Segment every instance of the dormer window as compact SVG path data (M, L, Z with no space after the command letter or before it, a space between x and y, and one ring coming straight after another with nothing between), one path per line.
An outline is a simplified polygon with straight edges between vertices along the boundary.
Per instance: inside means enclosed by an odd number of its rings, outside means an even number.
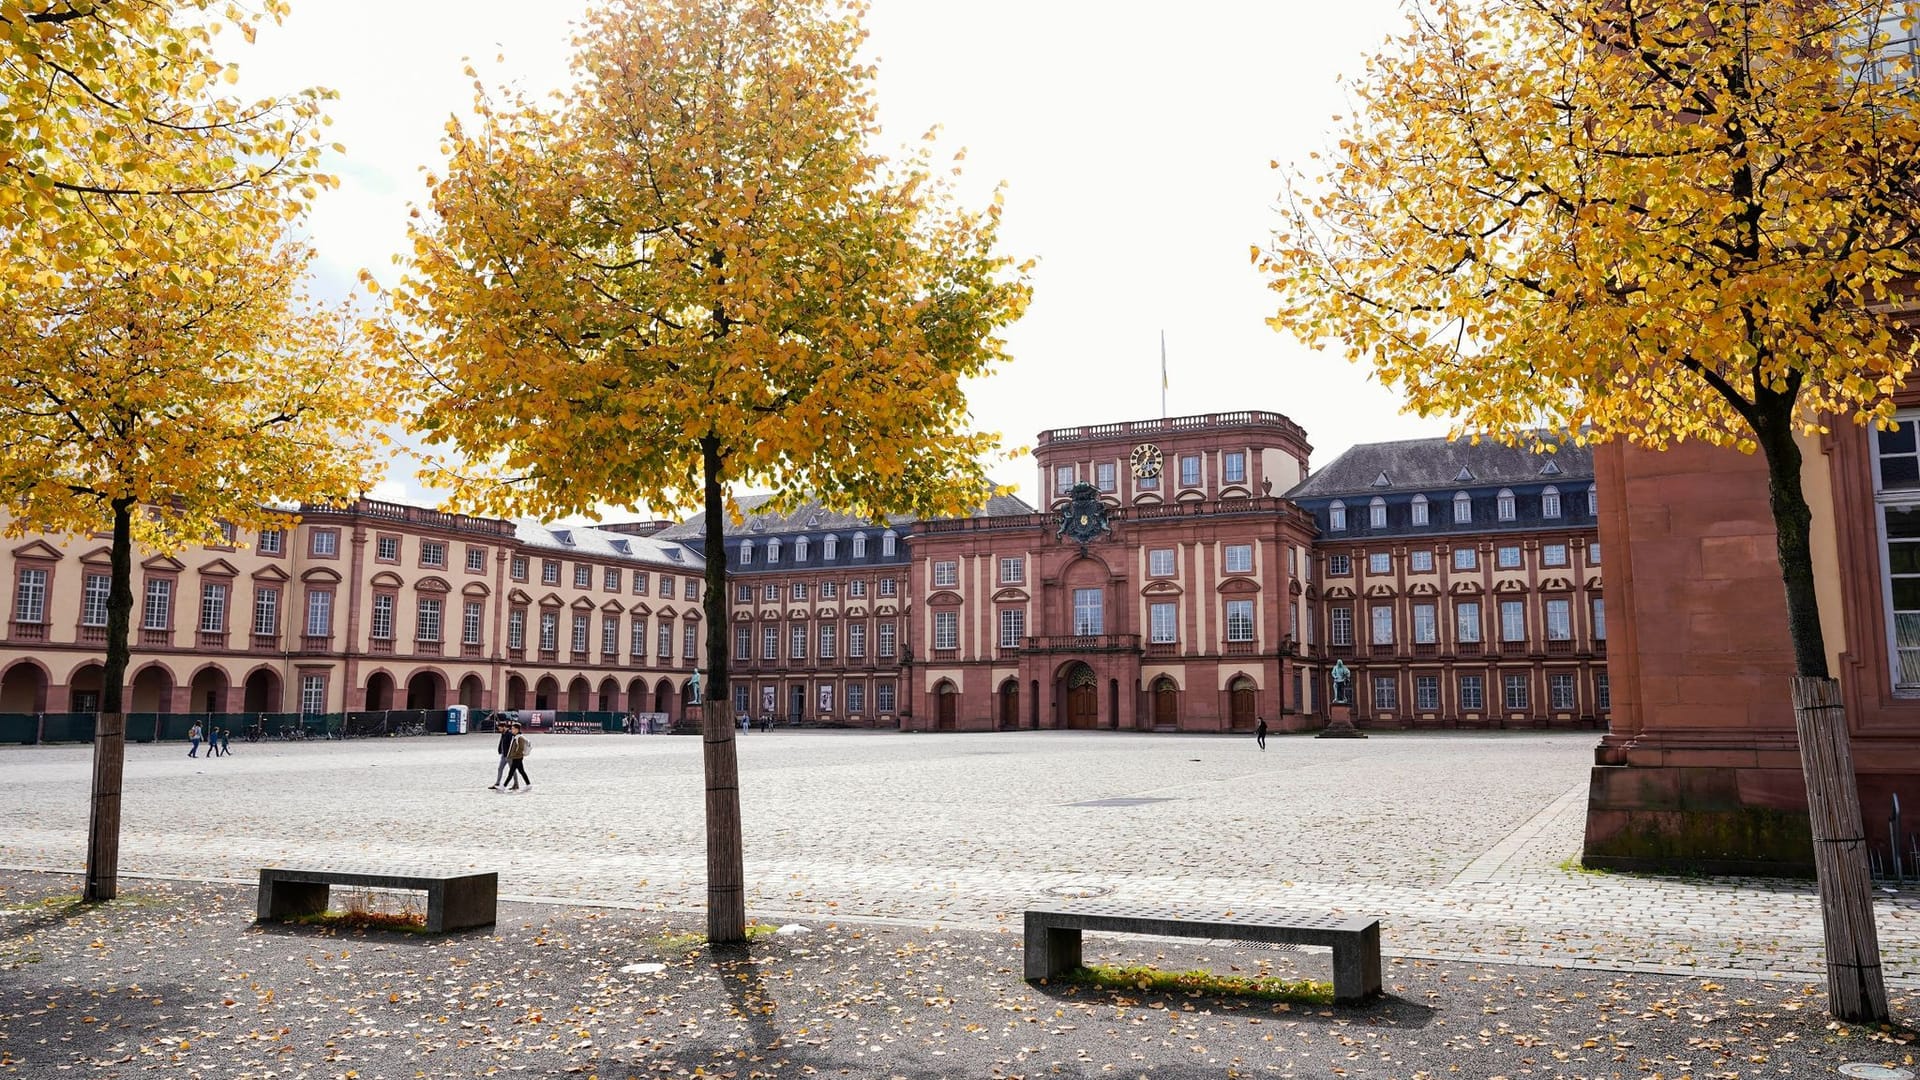
M1588 497L1588 515L1597 517L1597 485L1590 485L1587 493Z
M1509 489L1501 489L1497 495L1497 521L1516 521L1516 505L1514 493Z
M780 560L780 551L781 547L780 540L776 537L769 540L767 546L767 558L766 560L768 564L777 564Z
M750 541L743 541L740 545L739 549L738 564L744 566L751 565L753 553L753 543Z
M1380 497L1374 497L1369 503L1369 528L1374 529L1383 529L1387 527L1387 505L1384 499Z
M568 546L574 546L575 543L570 530L554 530L552 535L562 544Z
M1328 506L1329 526L1330 531L1345 531L1347 527L1346 507L1342 501L1335 500Z
M823 559L829 562L837 558L837 536L830 534L823 539Z
M1466 524L1472 522L1472 504L1470 495L1464 491L1456 493L1453 499L1453 519L1456 524Z
M1429 524L1429 506L1427 498L1422 494L1417 494L1411 502L1411 524L1415 526L1425 526Z
M897 534L891 530L882 533L882 557L891 558L896 556L897 542Z
M855 533L852 540L852 558L857 559L865 558L867 553L866 549L867 543L864 533Z
M809 539L803 536L796 540L795 545L794 558L796 562L804 562L807 560L809 551Z
M1560 495L1556 487L1548 486L1541 493L1541 511L1543 518L1559 518L1561 514L1561 502Z

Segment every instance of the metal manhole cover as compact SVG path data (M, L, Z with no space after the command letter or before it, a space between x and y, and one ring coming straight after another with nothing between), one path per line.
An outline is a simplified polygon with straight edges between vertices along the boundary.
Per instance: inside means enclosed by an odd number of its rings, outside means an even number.
M1870 1063L1847 1063L1839 1067L1839 1074L1859 1080L1914 1080L1915 1073L1907 1069Z
M1209 944L1216 946L1294 953L1305 953L1309 947L1293 943L1245 941L1230 939L1212 939Z
M1170 797L1117 797L1112 798L1088 801L1068 805L1076 807L1130 807L1175 800Z
M1108 895L1113 891L1111 887L1093 885L1050 886L1041 890L1044 894L1055 897L1069 899L1084 899Z

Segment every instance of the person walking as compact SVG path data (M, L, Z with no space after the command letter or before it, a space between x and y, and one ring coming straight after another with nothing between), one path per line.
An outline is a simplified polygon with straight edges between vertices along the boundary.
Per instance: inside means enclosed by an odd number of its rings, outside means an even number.
M1266 722L1263 717L1258 719L1256 730L1256 741L1259 748L1263 753L1266 749L1266 744L1268 732L1268 727Z
M497 743L498 763L495 782L491 785L490 790L501 790L510 765L508 754L515 732L515 725L509 721L498 724L499 737Z
M230 731L224 727L219 729L219 739L220 751L222 756L230 756L231 752L230 745Z
M524 780L524 788L529 791L532 785L524 765L525 758L530 755L531 745L526 736L516 730L508 749L509 768L508 779L508 790L520 790Z
M197 720L191 725L188 735L190 742L189 758L194 758L198 756L197 752L203 737L203 728Z

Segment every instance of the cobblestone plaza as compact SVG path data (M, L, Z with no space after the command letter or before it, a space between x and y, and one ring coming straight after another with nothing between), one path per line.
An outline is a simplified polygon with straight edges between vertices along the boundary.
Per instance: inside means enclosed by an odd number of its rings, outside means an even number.
M1031 902L1085 894L1204 907L1256 906L1361 912L1381 916L1389 954L1705 973L1744 972L1809 978L1818 972L1820 925L1811 883L1715 878L1663 878L1577 872L1592 734L1383 734L1362 742L1275 737L1264 755L1246 738L1054 732L991 734L753 734L739 742L750 917L765 920L883 919L961 927L1016 927ZM284 863L498 869L505 896L695 912L705 904L700 741L666 736L558 736L539 739L530 794L495 794L491 735L370 741L238 744L228 759L188 759L177 743L128 747L122 874L252 881L261 865ZM0 751L11 781L0 793L0 865L77 872L84 858L89 747ZM1877 912L1890 982L1920 988L1920 901L1911 890L1883 894Z

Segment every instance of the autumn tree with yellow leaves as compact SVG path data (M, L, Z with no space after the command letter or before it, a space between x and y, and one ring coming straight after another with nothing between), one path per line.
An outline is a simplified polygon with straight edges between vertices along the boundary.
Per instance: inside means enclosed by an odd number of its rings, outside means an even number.
M223 21L212 3L130 0L125 3L0 0L0 387L0 498L13 532L109 533L111 568L101 714L96 727L85 897L99 901L115 896L124 738L123 692L130 651L132 545L138 540L162 549L224 540L230 531L284 527L301 501L343 501L363 492L378 465L374 425L396 418L382 375L355 340L355 321L314 304L305 292L312 251L294 236L313 196L331 181L318 172L321 93L248 102L219 92L233 69L210 54L215 26L252 27Z
M731 699L724 529L731 491L768 487L789 503L810 494L855 515L944 514L976 508L992 491L981 461L995 441L971 430L962 384L1004 358L999 332L1022 312L1029 294L1020 269L994 250L999 208L963 209L925 147L897 162L875 149L874 69L860 58L865 4L832 0L616 0L590 12L576 38L572 84L550 103L480 91L475 122L449 125L445 174L434 177L405 278L390 294L397 315L391 345L418 362L427 388L418 403L420 433L477 466L448 472L456 502L494 512L589 513L604 505L705 509L707 671L704 714L710 941L744 940L743 860Z
M1353 86L1357 107L1324 160L1296 171L1265 264L1282 299L1273 324L1311 341L1332 341L1404 393L1414 411L1456 417L1461 431L1517 440L1543 428L1579 440L1627 439L1652 448L1691 438L1764 455L1798 675L1793 689L1812 806L1834 1012L1850 1020L1887 1017L1845 721L1828 671L1815 594L1799 437L1837 423L1886 424L1915 361L1915 339L1890 316L1911 306L1904 288L1920 274L1920 130L1908 57L1914 4L1881 0L1430 0ZM1854 829L1821 827L1850 813Z

